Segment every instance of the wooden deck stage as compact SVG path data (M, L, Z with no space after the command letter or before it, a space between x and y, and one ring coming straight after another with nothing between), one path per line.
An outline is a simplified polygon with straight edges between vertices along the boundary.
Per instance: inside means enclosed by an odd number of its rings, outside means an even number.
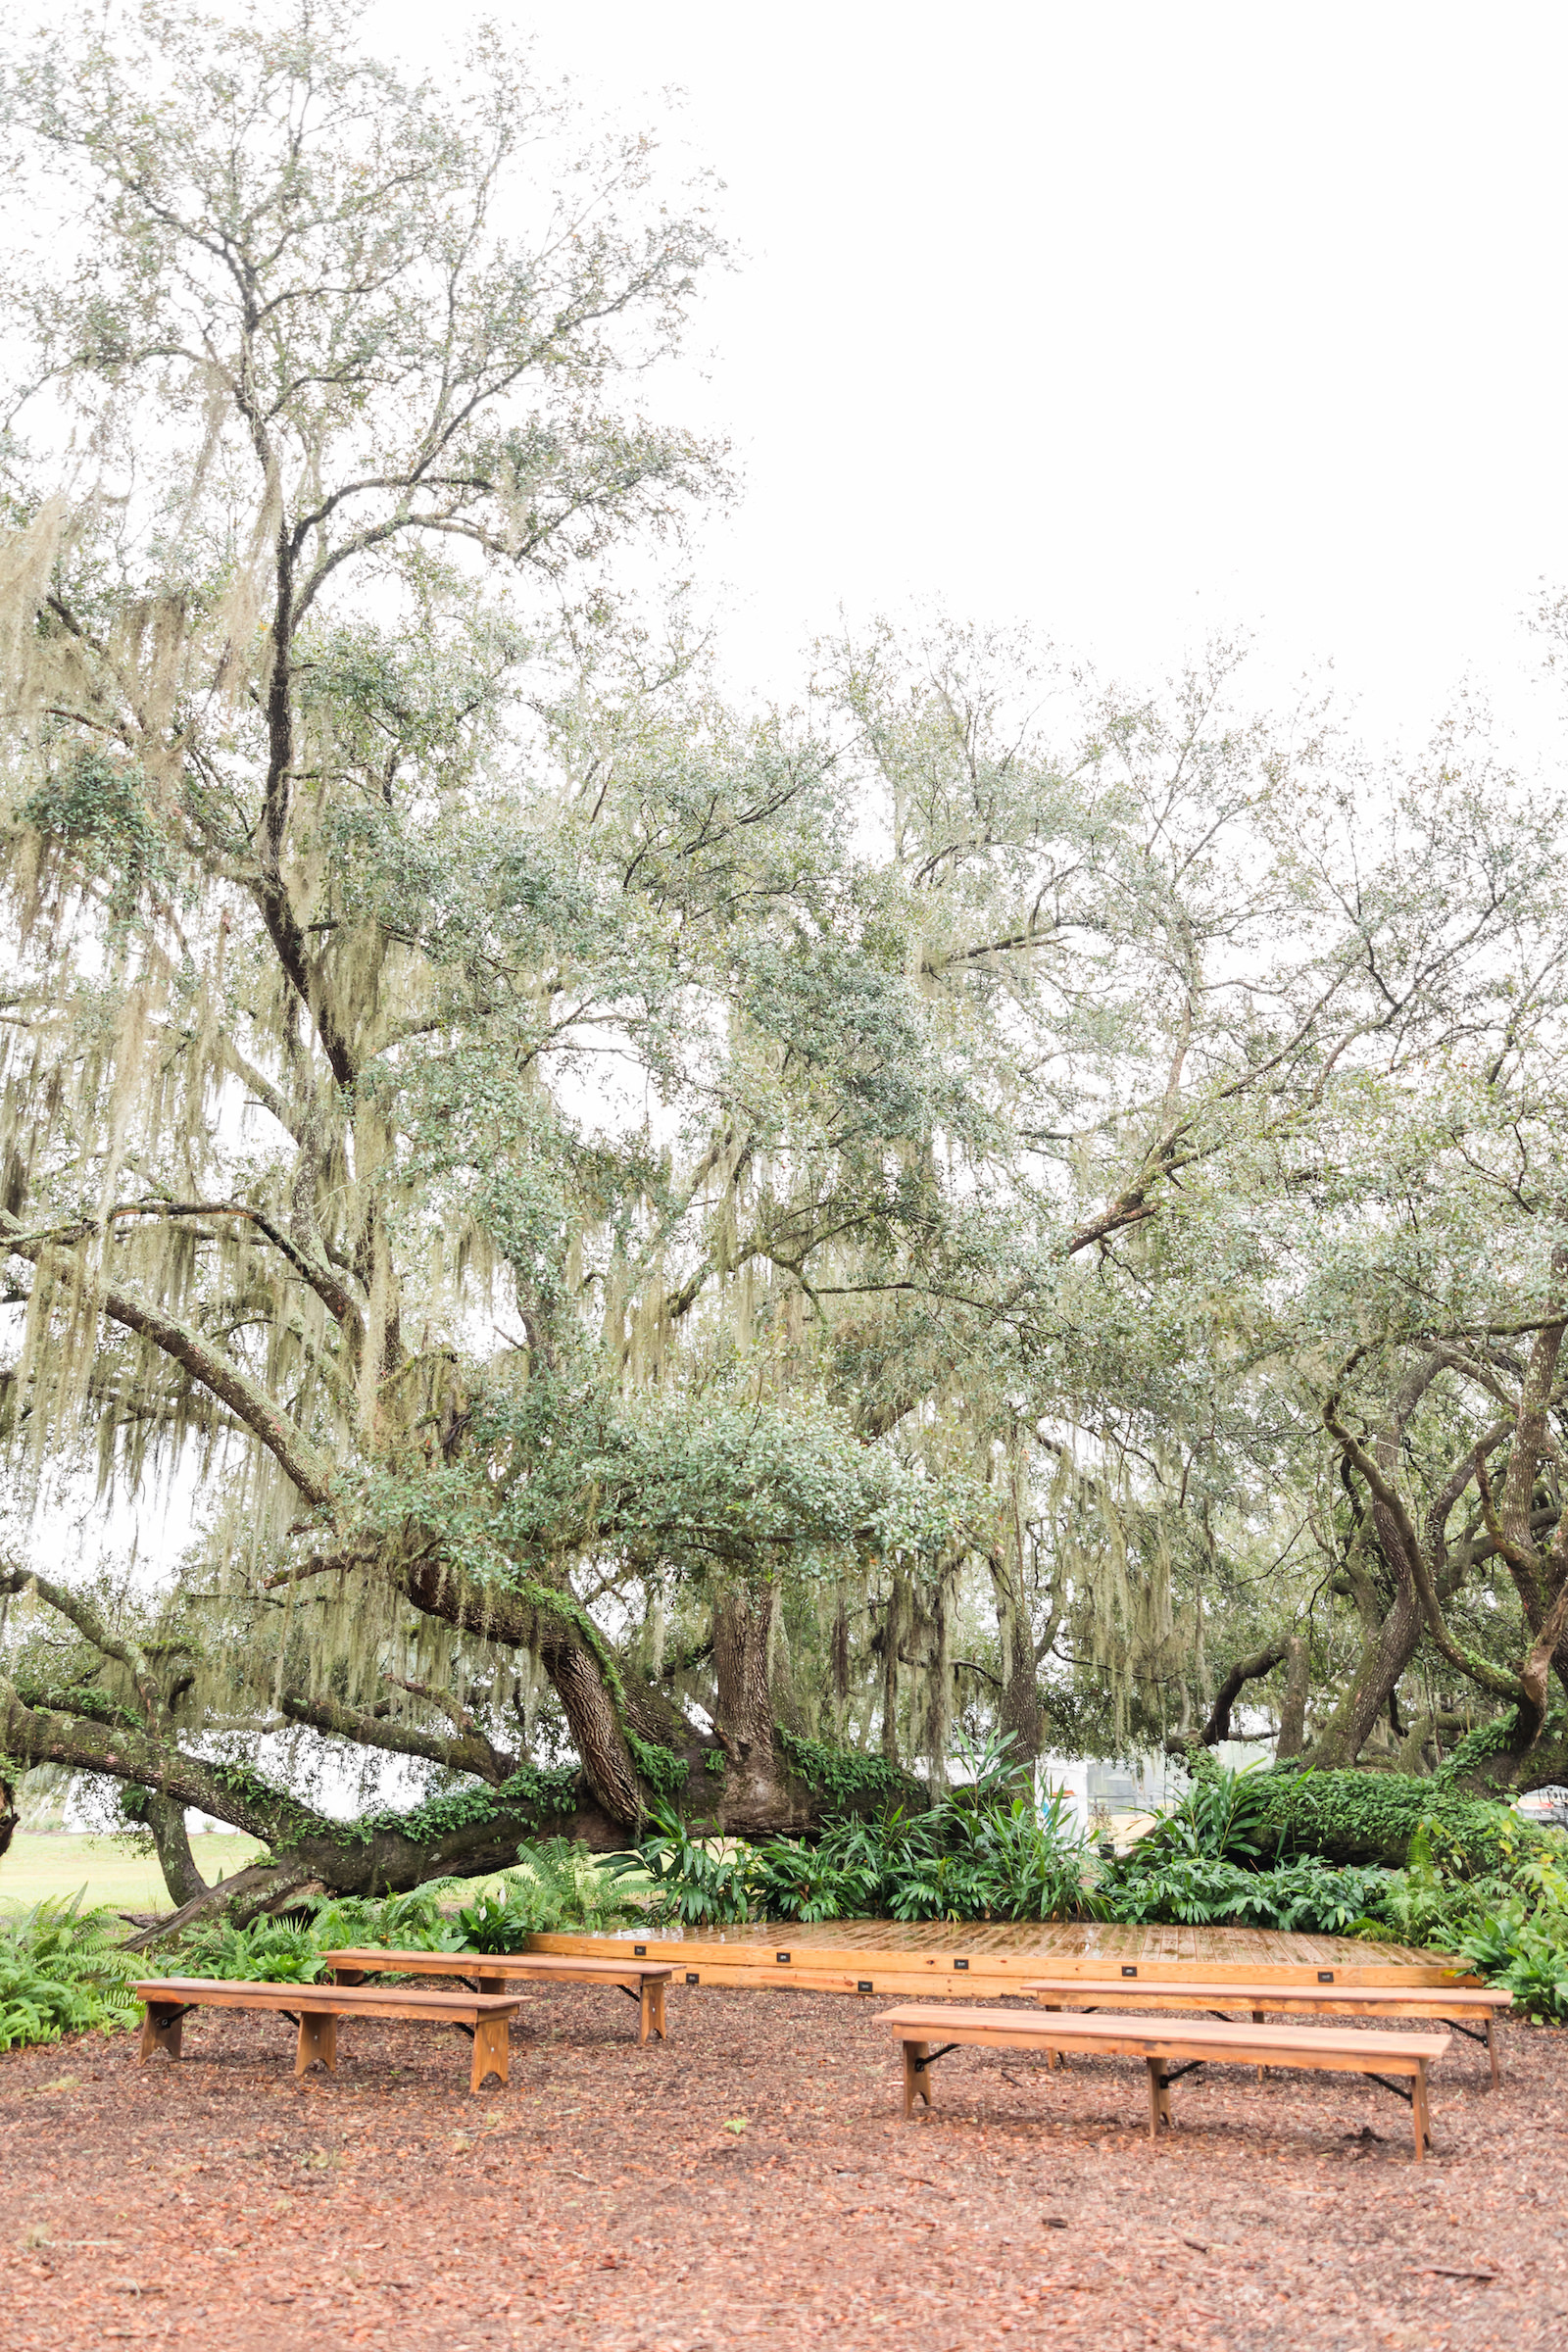
M631 1954L673 1966L677 1984L814 1989L875 1996L996 1997L1017 1993L1025 1979L1042 1976L1131 1979L1143 1971L1164 1982L1386 1985L1476 1983L1461 1960L1399 1945L1244 1928L1008 1923L946 1924L862 1920L720 1929L631 1928L610 1936L544 1934L530 1937L530 1950L606 1958Z

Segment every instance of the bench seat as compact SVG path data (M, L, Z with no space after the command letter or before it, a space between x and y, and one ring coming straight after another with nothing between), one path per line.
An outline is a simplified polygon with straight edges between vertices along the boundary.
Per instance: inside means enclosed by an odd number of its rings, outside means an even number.
M435 1952L385 1947L351 1947L325 1952L324 1963L340 1983L351 1984L371 1973L456 1977L481 1993L501 1993L508 1982L591 1983L624 1989L639 2001L640 2015L639 2044L645 2044L652 2033L666 2040L665 1988L674 1972L670 1964L522 1953Z
M1161 1982L1141 1972L1137 1981L1049 1977L1027 1980L1020 1988L1047 2008L1090 2011L1197 2009L1217 2012L1248 2010L1253 2024L1262 2025L1267 2015L1428 2019L1447 2024L1466 2037L1486 2043L1494 2088L1501 2082L1494 2029L1495 2019L1512 2007L1513 1994L1497 1987L1429 1986L1283 1985L1258 1982Z
M283 1984L243 1980L165 1979L137 1982L133 1992L145 2007L140 2048L142 2064L160 2047L175 2060L180 2056L182 2019L188 2010L202 2006L280 2013L297 2025L296 2077L318 2059L330 2071L336 2065L336 2024L339 2017L363 2016L453 2025L472 2035L471 2090L477 2091L492 2071L505 2085L509 2077L508 2026L521 2004L516 1998L475 1993L319 1984Z
M1449 2048L1449 2034L1394 2034L1314 2027L1269 2027L1127 2015L1113 2019L921 2003L883 2012L876 2022L892 2027L904 2050L905 2117L911 2116L916 2096L931 2104L930 2070L937 2058L961 2045L1074 2051L1143 2058L1148 2068L1151 2138L1170 2123L1168 2083L1200 2064L1225 2063L1364 2074L1411 2103L1417 2162L1431 2145L1426 2070ZM1408 2094L1387 2079L1390 2075L1410 2080Z

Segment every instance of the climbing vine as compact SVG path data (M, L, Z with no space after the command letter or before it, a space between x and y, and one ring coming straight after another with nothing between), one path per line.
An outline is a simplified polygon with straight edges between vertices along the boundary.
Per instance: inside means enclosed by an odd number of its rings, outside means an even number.
M420 1844L431 1844L509 1812L523 1811L542 1818L571 1814L578 1804L577 1775L571 1766L543 1770L526 1765L493 1788L474 1787L436 1795L406 1814L387 1809L372 1811L344 1826L340 1834L345 1842L369 1842L379 1834L393 1834Z
M869 1805L896 1804L923 1811L930 1800L921 1783L877 1755L847 1749L777 1727L777 1738L793 1772L836 1810L859 1810Z
M669 1797L685 1785L690 1773L689 1761L662 1744L645 1740L628 1729L625 1735L640 1778L662 1797Z
M1256 1776L1269 1800L1256 1825L1262 1841L1273 1840L1280 1853L1315 1854L1343 1863L1375 1862L1401 1868L1408 1858L1412 1838L1425 1823L1453 1858L1471 1872L1499 1869L1528 1833L1510 1806L1445 1788L1434 1778L1339 1770L1323 1772L1270 1772Z

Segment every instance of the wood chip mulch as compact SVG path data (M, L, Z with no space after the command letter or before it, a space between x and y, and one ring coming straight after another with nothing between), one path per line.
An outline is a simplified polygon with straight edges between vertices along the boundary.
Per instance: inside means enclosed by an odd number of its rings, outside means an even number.
M1462 2352L1568 2345L1568 2033L1504 2027L1502 2091L1488 2089L1484 2051L1458 2039L1434 2078L1434 2158L1412 2164L1408 2108L1362 2079L1213 2069L1174 2087L1175 2131L1151 2148L1144 2069L1136 2061L1077 2059L1054 2075L1021 2052L966 2050L941 2062L934 2114L905 2126L892 2035L871 2022L879 2003L809 1993L671 1989L669 2046L636 2047L632 2007L616 1992L571 1986L528 1988L508 2088L467 2093L468 2044L435 2026L343 2022L338 2075L292 2079L293 2032L281 2019L209 2011L186 2018L184 2060L139 2066L133 2036L92 2037L0 2057L0 2338L8 2352L95 2352L99 2344L190 2342L208 2352L304 2352L364 2344L410 2352L515 2345L660 2352L896 2344L905 2352L1044 2345L1190 2352Z

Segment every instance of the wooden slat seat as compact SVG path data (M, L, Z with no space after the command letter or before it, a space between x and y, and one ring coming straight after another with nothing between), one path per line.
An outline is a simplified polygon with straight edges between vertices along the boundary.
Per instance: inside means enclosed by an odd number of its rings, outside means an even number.
M521 2004L515 1997L412 1988L198 1979L163 1979L138 1982L133 1990L145 2007L140 2049L142 2064L160 2047L175 2060L180 2056L182 2019L188 2010L201 2006L280 2012L298 2027L295 2075L302 2075L317 2058L330 2071L336 2065L336 2024L338 2017L359 2016L449 2024L472 2034L471 2089L477 2091L492 2071L505 2085L509 2076L508 2025Z
M624 1989L639 2001L639 2044L646 2044L651 2032L666 2040L665 1988L674 1972L670 1964L634 1959L572 1958L548 1954L497 1954L405 1950L389 1947L348 1947L323 1954L325 1965L340 1983L353 1984L370 1973L456 1977L481 1993L501 1994L509 1982L591 1983Z
M1180 2074L1201 2064L1225 2063L1363 2074L1411 2101L1417 2162L1431 2145L1426 2069L1448 2050L1449 2034L1392 2034L1314 2027L1275 2027L1140 2017L1105 2018L929 2004L914 2004L882 2013L876 2022L893 2027L904 2052L905 2117L911 2116L916 2096L931 2104L930 2070L936 2059L959 2045L1076 2051L1141 2057L1148 2068L1151 2137L1170 2124L1167 2066L1175 2061ZM1393 2074L1410 2080L1408 2094L1386 2079Z
M1424 2018L1446 2023L1469 2038L1486 2042L1494 2087L1501 2082L1494 2029L1495 2019L1512 2007L1512 1993L1495 1987L1433 1986L1282 1985L1268 1983L1200 1982L1165 1983L1142 1973L1136 1983L1110 1978L1097 1981L1063 1977L1033 1978L1020 1987L1047 2008L1090 2011L1198 2009L1213 2012L1247 2009L1253 2023L1261 2025L1267 2015Z

